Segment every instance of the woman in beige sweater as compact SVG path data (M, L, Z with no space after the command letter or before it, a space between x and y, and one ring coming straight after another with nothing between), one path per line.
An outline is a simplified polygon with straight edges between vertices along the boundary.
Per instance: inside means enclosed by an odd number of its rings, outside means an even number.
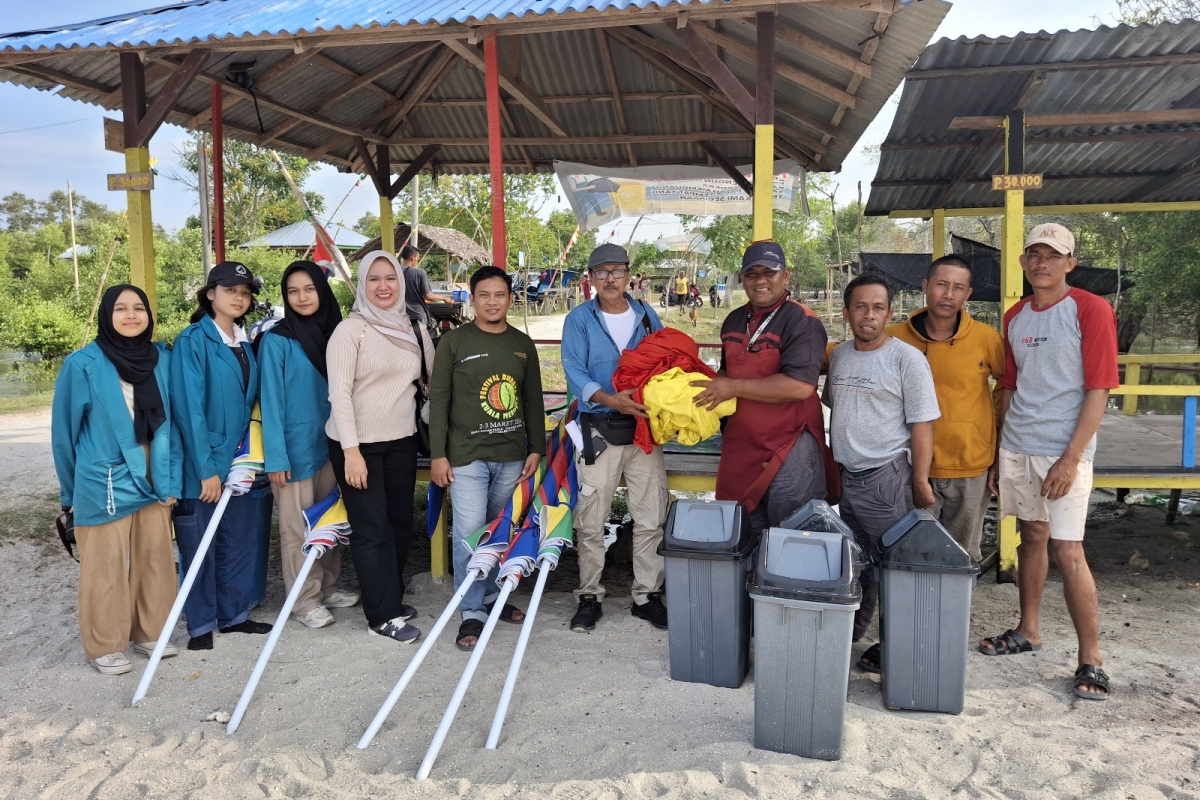
M351 553L359 579L363 607L371 633L409 644L421 636L419 629L406 623L418 610L404 603L403 571L413 534L412 524L417 455L415 412L416 382L421 381L423 357L427 375L432 371L434 352L426 337L416 333L405 311L405 287L399 263L389 252L373 251L359 264L357 293L352 313L336 328L328 344L327 355L331 414L325 430L330 438L330 456L352 528Z

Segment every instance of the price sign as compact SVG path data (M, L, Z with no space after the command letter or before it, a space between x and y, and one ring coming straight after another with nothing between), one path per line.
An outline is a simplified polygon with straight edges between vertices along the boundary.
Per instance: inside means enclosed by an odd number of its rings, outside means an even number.
M134 173L110 174L107 177L109 191L151 191L154 187L154 176L152 172Z
M992 176L992 190L998 191L1017 190L1033 190L1043 188L1043 174L1001 174Z

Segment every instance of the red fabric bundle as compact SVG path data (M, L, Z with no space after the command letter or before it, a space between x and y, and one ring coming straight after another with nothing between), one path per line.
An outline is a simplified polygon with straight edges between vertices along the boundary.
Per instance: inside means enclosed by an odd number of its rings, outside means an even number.
M622 351L618 367L613 376L614 387L618 392L633 389L632 399L636 402L643 405L643 388L651 378L678 366L686 372L697 372L709 377L716 377L716 372L700 360L698 346L690 336L680 330L672 328L664 328L644 338L635 349ZM634 442L648 454L656 444L651 433L648 420L644 418L638 418Z

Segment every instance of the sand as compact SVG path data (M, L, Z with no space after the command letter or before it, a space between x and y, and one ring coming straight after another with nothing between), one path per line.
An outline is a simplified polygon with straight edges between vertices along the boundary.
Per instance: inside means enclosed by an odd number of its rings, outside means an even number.
M266 637L218 634L215 650L164 660L148 697L135 709L128 705L145 660L135 656L135 673L108 678L87 667L78 640L74 607L78 566L65 555L10 538L0 548L0 586L4 586L0 658L0 798L361 798L554 798L558 800L613 800L629 798L994 797L1200 798L1200 584L1191 561L1140 572L1112 565L1101 576L1102 642L1116 695L1104 704L1075 699L1069 692L1075 642L1055 573L1046 593L1042 651L1009 658L969 654L965 712L959 716L889 711L882 707L877 676L855 672L850 676L843 760L822 762L753 749L753 675L737 690L670 681L666 635L629 616L628 586L615 585L598 628L588 636L566 628L574 603L567 591L546 595L499 751L482 748L519 628L501 624L429 781L413 778L467 656L453 647L450 631L440 640L371 748L359 752L355 743L416 649L367 636L360 608L333 610L338 624L315 632L290 622L237 735L206 719L214 711L231 712ZM49 472L48 412L0 418L4 476L0 510L38 495ZM1016 622L1016 589L982 580L973 603L973 635L996 635ZM421 608L418 626L428 630L451 591L425 574L416 577L407 600ZM272 621L283 596L276 579L257 618ZM1158 514L1145 511L1140 536L1169 536ZM1174 529L1191 542L1198 530L1192 521Z

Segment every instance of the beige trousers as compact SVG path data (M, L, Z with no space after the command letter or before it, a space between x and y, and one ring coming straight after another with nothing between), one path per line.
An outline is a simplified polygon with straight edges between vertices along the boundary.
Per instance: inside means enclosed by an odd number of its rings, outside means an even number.
M290 593L296 577L306 558L302 551L306 526L303 511L327 497L337 485L332 465L328 462L313 476L304 480L287 483L282 489L272 484L272 489L279 512L280 544L282 573L286 592ZM294 614L303 615L311 611L336 591L341 568L341 547L334 547L314 563L293 609Z
M609 445L590 467L580 457L577 463L580 494L575 513L575 524L581 584L575 595L594 594L602 600L606 591L600 582L605 560L604 529L615 492L623 476L628 489L628 505L633 521L633 574L632 595L635 603L645 603L649 593L661 590L663 583L663 561L656 551L662 540L669 499L662 448L656 446L649 455L633 444L623 446Z
M90 659L125 650L131 642L155 642L160 635L176 596L177 579L171 541L170 507L154 502L132 514L101 525L77 526L75 530L80 559L80 574L78 592L78 613L80 634L86 656Z

